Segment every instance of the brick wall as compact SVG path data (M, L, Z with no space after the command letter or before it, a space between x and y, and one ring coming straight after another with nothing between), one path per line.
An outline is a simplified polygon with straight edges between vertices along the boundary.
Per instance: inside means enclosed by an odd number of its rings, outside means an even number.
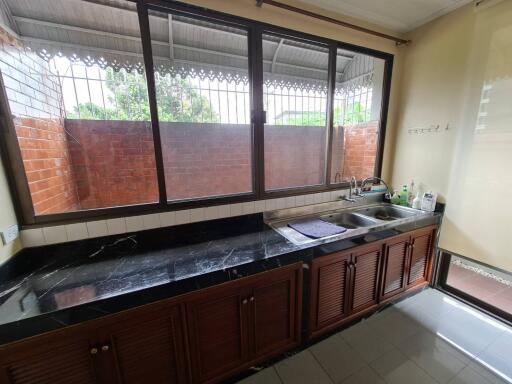
M251 148L251 125L218 124L160 123L161 137L162 141L167 194L169 199L195 198L205 196L223 195L247 192L252 191Z
M34 53L26 49L14 40L7 42L3 40L0 44L0 68L17 134L36 215L76 210L79 206L67 144L67 139L64 128L64 121L62 113L62 103L58 81L48 64Z
M87 120L66 120L66 128L71 135L68 139L71 158L79 201L82 209L88 209L157 202L159 200L151 124L147 122L117 121Z
M268 190L322 184L324 179L325 150L326 146L326 128L317 126L304 127L300 126L267 126L265 128L265 185Z
M355 176L359 180L373 175L377 152L379 121L371 121L371 122L349 126L335 128L333 139L340 144L333 147L333 155L332 180L336 172L340 172L343 180L350 180L351 176Z
M68 138L68 144L80 202L82 209L151 202L159 200L150 124L146 122L81 120L66 120L66 128L76 140ZM247 192L251 190L251 134L249 125L172 123L160 123L167 191L169 199L184 199ZM280 188L316 184L322 182L323 162L325 154L325 131L322 127L266 126L266 188ZM337 130L333 171L339 168L345 180L353 175L359 179L373 174L377 137L377 123L368 123Z

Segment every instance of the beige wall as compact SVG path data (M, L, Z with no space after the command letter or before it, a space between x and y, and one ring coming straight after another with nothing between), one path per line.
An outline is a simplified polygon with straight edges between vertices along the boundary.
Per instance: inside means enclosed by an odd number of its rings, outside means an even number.
M17 223L16 218L5 175L4 168L0 162L0 230L3 230L12 225ZM7 260L11 256L17 252L22 247L19 239L5 246L0 239L0 264Z
M400 107L392 181L395 187L414 179L426 189L431 189L439 193L441 200L448 202L440 240L440 246L445 249L507 270L512 271L512 259L508 239L512 233L510 227L512 207L508 201L512 189L512 174L508 166L512 163L512 112L510 101L512 97L512 2L507 1L476 13L470 5L430 23L410 34L413 44L408 48L404 62L404 71L400 97ZM442 129L437 133L412 134L408 131L438 125ZM484 86L491 86L489 94L482 96ZM488 114L479 120L479 110ZM480 107L482 97L486 106Z

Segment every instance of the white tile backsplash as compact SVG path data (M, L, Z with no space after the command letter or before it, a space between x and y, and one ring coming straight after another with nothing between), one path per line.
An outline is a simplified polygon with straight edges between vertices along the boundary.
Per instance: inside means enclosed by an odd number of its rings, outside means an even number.
M103 220L98 220L100 221L94 221L88 222L86 223L89 235L90 238L99 237L108 235L107 221Z
M264 212L265 210L265 201L261 200L254 202L254 212L257 213Z
M32 247L41 246L45 244L45 240L42 228L36 228L32 229L29 229L21 231L21 240L23 247Z
M230 206L228 205L220 205L222 206L218 206L219 218L225 218L230 216Z
M347 191L341 189L333 191L271 199L254 201L171 212L166 212L137 216L72 224L42 228L29 229L21 231L21 240L24 247L30 247L104 236L120 234L161 227L165 227L193 222L238 216L278 209L288 208L337 200Z
M190 210L190 222L194 222L203 221L205 216L204 210L206 210L203 208L198 208Z
M111 235L121 234L126 233L126 223L125 218L118 218L114 219L109 219L107 220L107 224L108 234Z
M73 241L85 239L89 237L87 228L86 223L75 223L73 224L69 224L64 227L66 227L67 237L68 241Z
M204 214L205 220L214 220L219 218L220 216L219 211L219 207L217 206L213 206L205 208L205 212Z
M249 202L242 203L242 214L246 215L247 214L251 214L255 212L255 202L253 201Z
M153 214L145 215L141 218L143 218L143 223L145 231L146 230L151 229L158 228L161 226L160 217L158 213Z
M190 210L182 210L176 212L176 223L177 225L182 224L190 223Z
M171 211L167 212L165 212L159 213L160 218L161 226L164 227L172 226L176 224L176 213Z
M298 195L300 196L295 196L296 207L297 206L301 206L305 205L305 196L303 195Z
M68 241L66 226L62 225L58 226L47 227L43 228L43 232L46 244L52 244L64 242Z
M133 232L140 231L144 229L144 223L143 216L132 216L130 217L126 217L125 222L126 220L126 231L129 232Z
M231 204L230 207L230 216L235 217L233 216L238 216L242 215L242 203L238 203L236 204Z

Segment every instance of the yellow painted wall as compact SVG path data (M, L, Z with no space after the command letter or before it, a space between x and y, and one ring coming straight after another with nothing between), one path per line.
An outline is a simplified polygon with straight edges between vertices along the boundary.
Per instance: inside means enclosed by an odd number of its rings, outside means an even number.
M0 162L0 231L10 226L17 223L15 214L5 175L4 168ZM17 252L21 247L21 242L18 240L4 246L0 239L0 264L7 260L11 256Z
M470 5L434 21L412 33L410 37L413 41L405 56L403 80L401 87L396 148L392 180L395 187L414 179L427 188L439 193L441 200L448 202L440 240L440 247L512 272L512 256L510 249L512 206L508 201L512 190L512 173L509 168L512 160L512 1L505 1L476 13ZM410 134L409 130L425 128L437 124L442 128L438 133ZM488 96L481 94L486 86L491 86ZM488 114L479 120L479 111ZM481 106L483 97L485 106Z

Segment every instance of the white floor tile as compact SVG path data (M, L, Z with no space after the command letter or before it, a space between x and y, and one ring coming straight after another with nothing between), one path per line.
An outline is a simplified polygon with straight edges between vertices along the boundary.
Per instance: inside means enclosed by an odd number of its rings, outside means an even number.
M312 346L309 349L316 359L335 383L338 383L352 374L364 366L365 364L361 357L338 335L334 335Z
M458 307L444 315L438 323L437 328L433 330L437 335L456 347L471 356L476 356L497 339L499 335L503 333L503 326L499 324L493 319L489 318L477 310L470 308Z
M368 325L366 321L362 321L338 334L368 363L376 359L393 348L392 343L382 334Z
M512 333L508 332L504 332L499 337L499 338L486 348L477 358L477 362L472 362L471 367L477 369L482 365L493 371L495 375L497 375L510 382L512 382Z
M368 324L376 330L379 334L384 335L394 344L396 345L405 339L420 331L421 327L417 322L407 316L404 315L395 309L388 309L386 314L382 314L380 318L377 318L370 322Z
M432 339L429 339L426 331L415 335L403 341L399 347L402 353L414 362L437 381L442 384L448 383L452 379L466 366L466 363L456 357L455 353L450 353L448 348L439 344L443 341L436 342L436 338L432 335Z
M275 370L267 369L246 379L243 383L296 384L385 384L512 384L512 329L490 317L452 298L432 289L427 289L419 294L384 310L325 340L275 365Z
M370 366L365 366L341 383L346 384L385 384L384 380L378 376L378 375Z
M270 367L263 370L257 373L252 375L241 381L238 383L245 384L282 384L281 380L280 380L274 367Z
M423 370L399 351L398 349L393 349L372 363L370 365L389 384L436 384L436 381Z
M310 352L309 350L305 350L291 357L276 364L275 368L281 380L285 384L331 384L333 383L327 374Z
M448 384L490 384L492 383L472 369L468 367L466 367L454 378Z

